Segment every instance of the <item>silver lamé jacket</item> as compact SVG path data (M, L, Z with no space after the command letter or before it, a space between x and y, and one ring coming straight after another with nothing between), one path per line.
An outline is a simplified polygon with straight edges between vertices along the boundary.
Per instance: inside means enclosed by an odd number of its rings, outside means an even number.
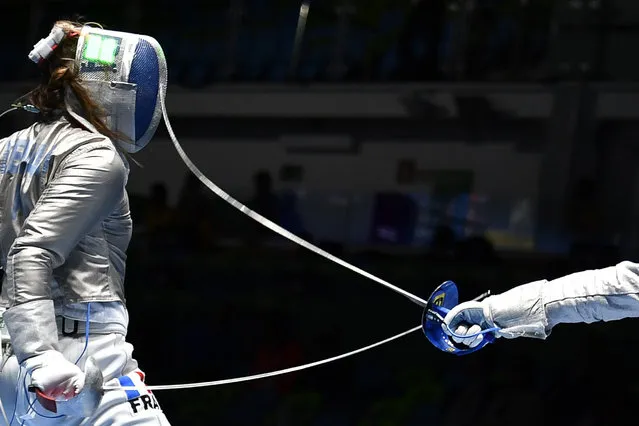
M108 138L73 127L63 118L51 124L36 124L0 141L0 260L4 273L1 299L7 307L4 319L19 361L47 350L57 349L57 333L54 306L86 302L124 302L124 282L126 251L131 238L132 224L125 185L128 177L128 164Z

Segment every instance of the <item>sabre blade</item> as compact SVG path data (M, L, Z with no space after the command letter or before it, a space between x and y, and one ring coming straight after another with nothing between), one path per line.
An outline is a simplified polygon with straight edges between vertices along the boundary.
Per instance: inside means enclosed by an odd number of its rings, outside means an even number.
M351 356L358 354L398 339L414 332L422 329L422 325L413 328L391 337L359 349L336 356L307 364L271 372L229 379L205 382L169 385L154 385L146 386L147 389L152 391L186 389L195 388L216 386L249 381L286 374L306 369L336 361ZM138 390L134 387L120 386L109 386L104 388L105 391L124 390Z
M164 97L160 92L161 103L165 125L172 141L178 153L189 170L208 188L215 194L226 202L265 227L270 229L281 236L331 261L392 290L402 295L410 300L414 303L424 308L428 306L428 302L421 298L378 277L351 264L331 254L294 234L247 207L218 186L205 176L195 165L184 151L176 137L169 120Z

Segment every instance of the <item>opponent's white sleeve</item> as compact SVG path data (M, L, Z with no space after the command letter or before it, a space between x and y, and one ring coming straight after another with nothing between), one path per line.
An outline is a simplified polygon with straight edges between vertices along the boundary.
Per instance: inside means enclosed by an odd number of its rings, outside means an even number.
M591 323L599 321L610 321L639 316L639 264L625 261L614 266L596 270L588 270L572 274L550 281L544 280L521 285L503 293L486 299L492 321L503 329L501 333L505 338L530 337L544 339L550 335L552 328L561 323Z

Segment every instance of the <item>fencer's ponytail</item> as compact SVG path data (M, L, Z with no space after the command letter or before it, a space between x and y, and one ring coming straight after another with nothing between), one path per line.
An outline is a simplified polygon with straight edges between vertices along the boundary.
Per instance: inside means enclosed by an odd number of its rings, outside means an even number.
M103 110L90 96L81 83L75 61L76 51L82 24L69 21L59 21L54 24L65 32L64 38L53 52L49 58L42 62L41 67L42 72L40 84L30 93L29 98L30 103L39 109L39 121L47 123L54 121L63 116L76 127L83 127L71 115L66 112L65 103L65 94L68 87L72 91L80 105L83 115L89 123L93 125L97 131L113 140L126 140L125 136L109 129L104 120L105 114Z

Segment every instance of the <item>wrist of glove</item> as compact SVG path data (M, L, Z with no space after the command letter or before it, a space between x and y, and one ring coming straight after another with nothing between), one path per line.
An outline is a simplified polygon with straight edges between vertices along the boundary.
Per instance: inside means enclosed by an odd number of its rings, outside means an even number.
M25 369L31 373L31 382L30 386L37 388L48 397L59 400L67 400L72 398L81 392L84 386L85 380L85 374L80 368L66 359L60 352L51 350L25 360L22 365Z

